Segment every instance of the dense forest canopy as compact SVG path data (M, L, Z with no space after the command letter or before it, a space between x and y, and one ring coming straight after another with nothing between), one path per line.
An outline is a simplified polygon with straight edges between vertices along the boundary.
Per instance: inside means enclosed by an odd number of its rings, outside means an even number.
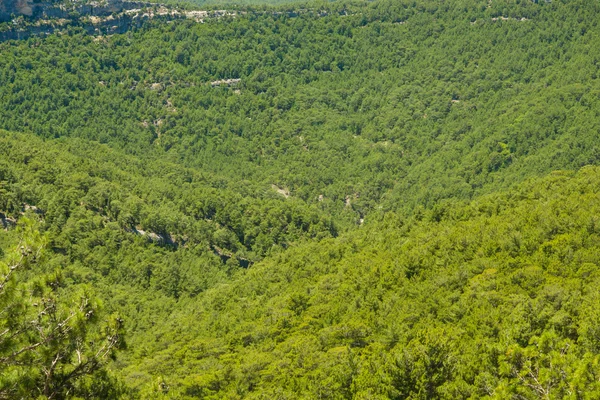
M308 3L297 6L239 6L215 19L152 20L122 35L90 35L75 22L59 34L0 43L0 306L7 316L0 319L0 398L45 396L52 398L361 398L596 398L600 371L597 322L598 216L600 100L598 1L539 1L384 1Z
M597 62L595 58L597 2L558 2L539 4L524 1L507 9L509 2L479 2L441 3L376 3L364 7L334 3L322 12L307 12L292 18L275 12L251 13L201 24L190 21L179 21L109 38L76 34L2 44L1 77L1 127L13 131L30 131L44 137L78 137L99 141L144 157L161 158L206 171L287 188L291 195L315 204L321 195L339 208L349 196L354 212L364 215L377 205L387 210L410 209L419 203L431 204L446 197L466 197L558 168L577 168L597 161L598 149L596 143ZM236 84L217 83L228 79L241 79Z
M249 271L245 278L210 290L198 301L189 302L143 346L149 357L142 372L172 371L166 379L176 398L483 398L595 398L598 394L598 340L597 317L599 245L598 217L600 170L588 167L575 176L561 172L504 194L483 197L474 202L446 208L443 218L433 212L407 220L389 217L343 237L299 247L270 259ZM139 364L127 369L131 377L140 378Z

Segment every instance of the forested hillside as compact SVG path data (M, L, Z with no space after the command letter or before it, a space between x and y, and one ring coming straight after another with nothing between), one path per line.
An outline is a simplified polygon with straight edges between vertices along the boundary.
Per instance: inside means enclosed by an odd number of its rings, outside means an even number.
M160 374L176 398L436 398L596 398L599 394L598 312L600 247L600 169L587 167L575 175L557 172L542 180L529 182L505 194L491 196L407 219L389 216L349 235L293 248L250 269L244 278L210 290L199 300L187 301L139 347L147 362L127 366L128 378L135 382L146 376Z
M598 396L597 287L600 163L599 3L595 1L389 1L309 3L296 7L235 7L210 19L151 20L122 35L90 35L75 21L59 35L0 43L0 305L0 376L0 398L309 398L594 398Z
M334 3L328 9L309 11L291 19L284 13L252 13L203 23L181 21L108 38L74 34L2 44L0 100L0 127L15 131L30 131L47 138L69 136L95 140L149 159L166 159L208 172L224 174L238 180L275 184L308 202L317 203L320 196L342 208L347 198L356 214L365 214L378 205L387 210L410 209L417 203L431 204L444 197L466 197L558 168L577 168L597 161L598 66L594 49L598 48L597 2L554 2L549 4L494 2L459 2L395 3L379 2L364 7Z

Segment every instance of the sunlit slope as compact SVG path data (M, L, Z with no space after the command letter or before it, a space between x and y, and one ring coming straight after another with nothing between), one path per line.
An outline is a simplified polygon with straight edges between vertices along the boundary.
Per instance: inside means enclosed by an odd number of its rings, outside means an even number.
M59 35L0 44L0 127L25 134L0 133L0 247L6 255L17 240L15 222L27 214L49 238L43 268L64 273L65 291L83 284L93 287L109 311L122 314L127 345L110 368L130 387L132 398L334 398L598 398L599 239L600 111L598 2L580 0L547 2L468 0L426 1L316 4L294 8L244 8L212 20L152 21L123 35L89 36L74 26Z
M558 172L542 179L527 182L512 191L434 210L405 221L390 215L343 237L295 247L254 267L243 279L215 288L191 302L145 338L139 360L127 367L129 381L136 384L148 373L162 376L172 398L408 398L537 398L540 390L547 390L551 399L573 395L594 397L599 389L596 377L600 372L597 322L599 305L600 221L600 169L588 167L575 174Z
M191 20L150 26L124 35L95 38L78 33L0 45L1 102L0 126L17 131L27 130L44 137L75 136L102 142L150 160L160 159L245 181L276 186L335 215L344 210L354 212L353 223L378 208L409 213L419 204L429 207L444 198L467 198L558 169L575 169L598 162L598 116L600 87L595 49L599 48L598 3L589 1L519 2L455 1L447 2L376 2L365 5L332 3L298 10L269 9L249 10L202 24Z

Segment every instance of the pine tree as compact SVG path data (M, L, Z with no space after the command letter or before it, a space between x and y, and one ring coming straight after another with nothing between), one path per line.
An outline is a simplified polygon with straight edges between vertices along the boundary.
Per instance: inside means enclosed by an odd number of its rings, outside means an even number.
M36 224L33 219L22 218L18 226L20 240L16 250L7 253L5 259L0 264L0 399L19 398L40 398L57 399L77 397L94 398L113 397L119 391L118 384L110 377L105 368L106 363L124 343L122 337L122 320L114 315L107 319L102 315L100 302L96 301L88 287L66 288L60 272L44 273L44 250L47 240L36 228Z

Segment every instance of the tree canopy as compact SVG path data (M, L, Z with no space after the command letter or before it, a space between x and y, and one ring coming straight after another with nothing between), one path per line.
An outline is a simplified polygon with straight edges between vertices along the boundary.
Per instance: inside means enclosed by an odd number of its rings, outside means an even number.
M600 151L598 147L600 88L598 77L598 1L381 0L374 2L309 3L295 6L236 6L230 14L205 20L150 21L121 35L91 35L75 22L59 34L0 44L0 398L350 399L503 398L598 398L598 303Z

